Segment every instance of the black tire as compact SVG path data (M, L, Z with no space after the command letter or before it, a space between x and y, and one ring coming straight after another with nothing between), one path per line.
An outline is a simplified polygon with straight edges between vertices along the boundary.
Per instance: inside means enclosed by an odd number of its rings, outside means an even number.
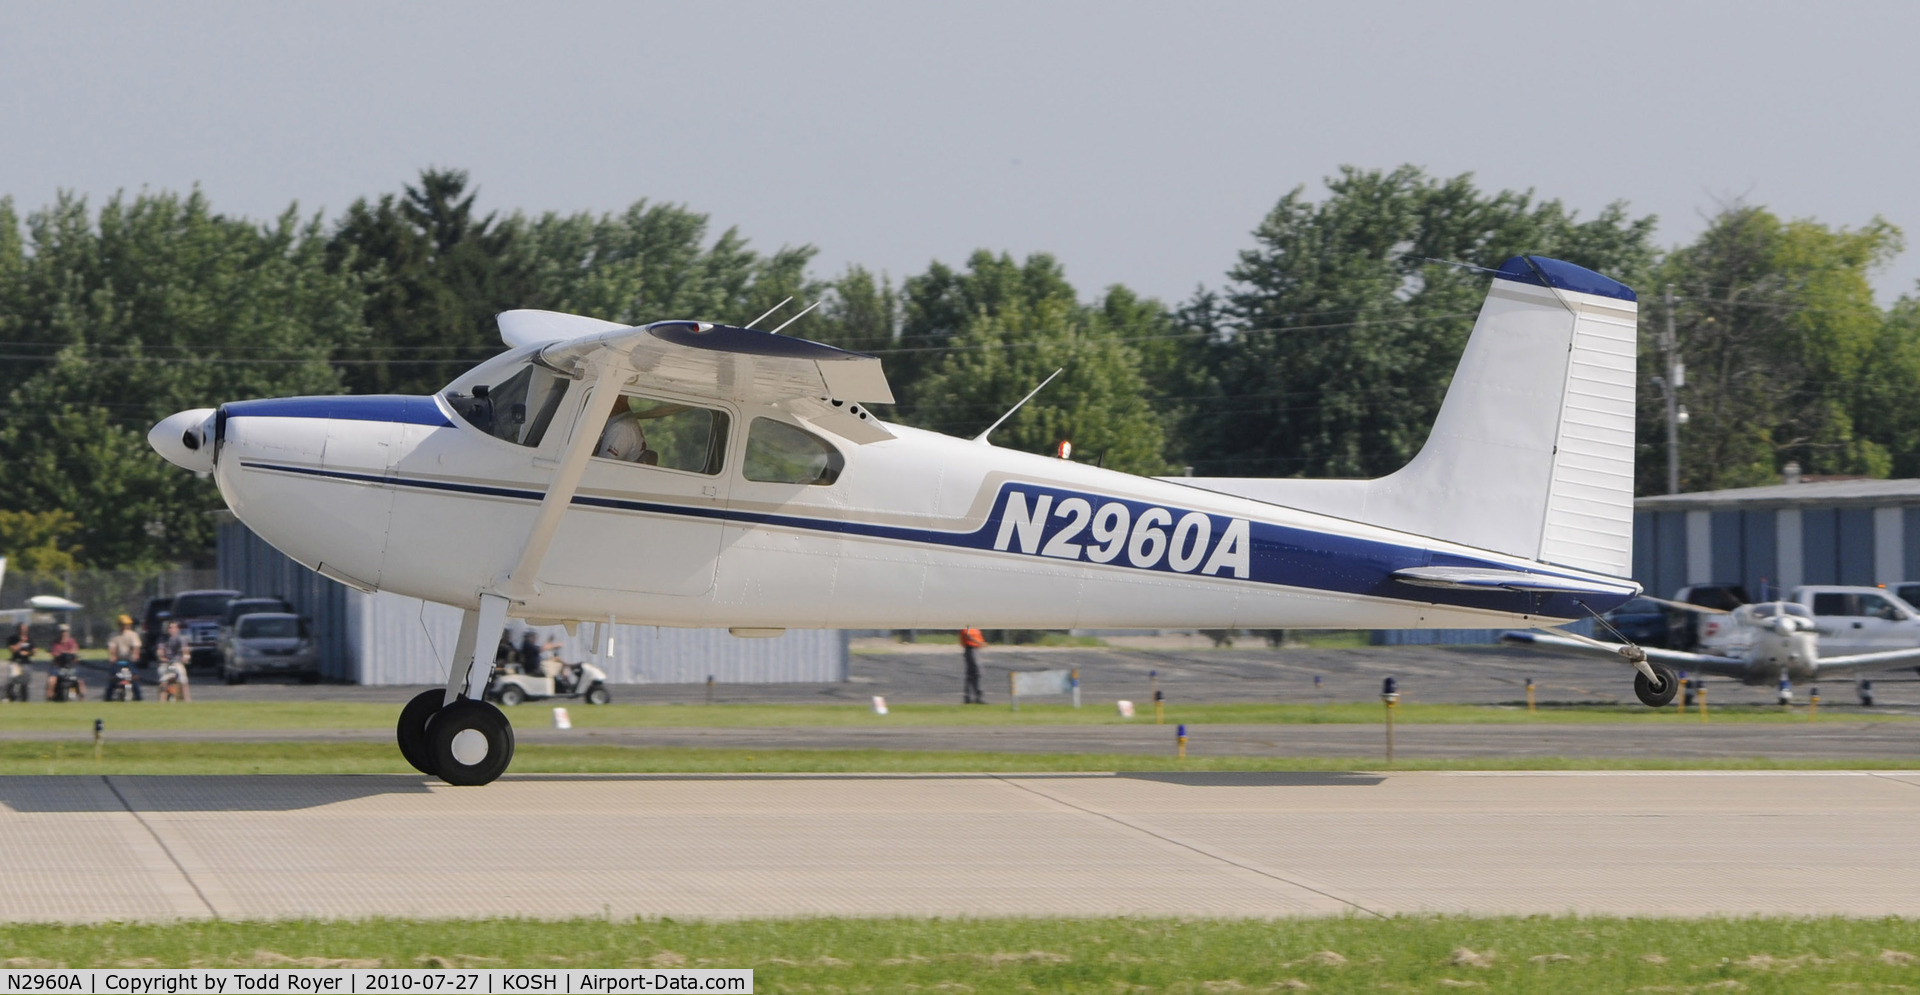
M500 705L507 707L512 707L524 703L527 697L525 691L515 684L504 684L497 695Z
M396 739L403 757L418 770L429 775L437 775L437 770L433 767L427 736L428 723L441 708L445 697L445 690L436 688L417 695L403 707L397 722Z
M603 684L595 683L587 692L585 696L586 703L590 705L604 705L610 703L610 694Z
M1644 674L1636 672L1634 687L1636 695L1643 704L1653 708L1661 708L1672 702L1678 690L1678 676L1673 668L1663 663L1651 662L1650 667L1660 679L1661 683L1657 686L1648 680Z
M498 778L510 764L514 750L514 736L509 720L497 707L487 702L461 698L437 712L428 727L428 744L438 775L449 784L464 786L484 785Z

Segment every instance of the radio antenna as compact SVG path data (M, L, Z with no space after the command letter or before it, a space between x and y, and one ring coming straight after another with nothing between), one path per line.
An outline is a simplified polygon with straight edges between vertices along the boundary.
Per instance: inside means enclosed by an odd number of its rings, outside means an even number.
M751 329L754 324L769 317L793 300L793 296L791 294L766 312L760 316L747 323L741 327Z
M1065 368L1059 368L1024 397L990 426L971 441L985 445L992 445L988 440L989 435L1023 406L1062 372Z
M770 334L777 334L782 330L789 326L814 309L819 306L822 301L817 300L792 318L773 329Z

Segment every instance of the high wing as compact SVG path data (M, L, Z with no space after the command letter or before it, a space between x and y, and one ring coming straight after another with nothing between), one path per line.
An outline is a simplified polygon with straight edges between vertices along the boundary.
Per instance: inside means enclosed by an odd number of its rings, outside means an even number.
M1909 667L1920 667L1920 648L1904 649L1818 659L1815 673L1820 676L1841 676L1878 671L1902 669Z
M694 394L740 400L750 399L782 405L806 421L860 444L894 438L862 404L894 402L879 358L796 337L707 322L669 321L640 326L626 326L587 317L535 310L514 310L497 315L503 340L511 346L540 345L539 361L557 370L584 371L589 359L615 358L638 374Z
M1697 672L1721 676L1744 678L1749 666L1745 660L1715 655L1692 653L1650 647L1640 647L1648 659L1678 665ZM1609 645L1546 633L1513 631L1502 634L1502 640L1511 643L1582 652L1590 655L1615 656L1626 662L1625 656L1616 649L1610 649Z

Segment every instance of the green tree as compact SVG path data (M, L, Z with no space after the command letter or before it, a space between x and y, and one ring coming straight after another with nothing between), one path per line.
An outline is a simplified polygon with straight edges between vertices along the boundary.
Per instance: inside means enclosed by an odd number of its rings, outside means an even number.
M329 273L319 219L302 221L292 209L267 225L215 214L197 190L184 198L169 193L112 198L94 215L80 198L65 196L27 218L24 247L11 264L0 241L0 269L13 268L13 277L0 279L1 307L14 345L43 358L18 362L0 433L0 455L8 469L8 508L27 512L69 511L80 521L80 557L86 566L152 565L192 558L209 548L219 498L212 486L165 463L144 442L152 423L178 410L252 397L338 392L342 384L328 358L343 343L362 338L360 286L351 275Z
M1830 228L1811 221L1783 221L1762 207L1736 206L1724 210L1693 243L1668 255L1655 278L1677 294L1672 316L1687 381L1679 396L1689 410L1689 423L1680 430L1682 490L1700 490L1774 483L1784 463L1796 460L1808 474L1888 475L1897 462L1914 472L1920 426L1908 403L1920 383L1920 341L1899 307L1891 321L1874 303L1869 277L1903 245L1899 230L1880 219L1858 230ZM1666 457L1664 404L1657 388L1640 394L1641 473L1643 490L1664 491ZM1653 335L1666 323L1665 295L1657 286L1643 297L1641 364L1643 384L1660 372L1662 361Z
M515 244L523 226L516 218L502 223L494 214L477 216L465 171L428 169L398 197L388 193L376 201L356 200L336 224L327 251L336 271L354 274L367 288L364 316L370 333L364 341L342 344L345 383L355 393L430 393L501 348L494 314L530 304L534 280Z
M1164 424L1149 403L1139 355L1129 342L1153 333L1165 325L1159 310L1117 286L1096 306L1080 304L1056 261L1040 253L1018 265L1009 256L978 252L964 273L936 265L926 276L908 281L908 314L924 317L945 309L941 322L962 321L963 308L973 307L957 331L937 333L944 346L923 377L905 385L912 399L902 418L922 427L964 436L976 435L1057 369L1065 372L994 433L995 444L1035 452L1049 452L1062 439L1074 443L1075 458L1141 474L1164 472ZM914 291L933 297L913 303Z
M1373 477L1401 467L1423 444L1486 291L1484 271L1521 252L1555 256L1636 284L1652 265L1652 217L1632 219L1618 203L1582 223L1558 201L1535 202L1529 192L1481 193L1468 174L1441 181L1405 165L1388 173L1347 168L1326 181L1328 197L1313 203L1299 187L1283 197L1254 232L1256 247L1243 252L1217 313L1219 322L1208 365L1219 392L1192 420L1191 459L1206 473L1239 476Z
M0 556L4 556L10 568L32 572L72 570L79 565L75 550L67 541L80 529L80 524L73 514L63 509L41 512L16 511L0 509Z

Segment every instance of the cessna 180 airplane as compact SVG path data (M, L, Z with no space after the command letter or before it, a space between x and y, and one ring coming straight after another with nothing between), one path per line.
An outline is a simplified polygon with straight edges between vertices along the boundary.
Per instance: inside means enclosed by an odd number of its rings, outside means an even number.
M786 628L1147 627L1374 628L1552 626L1608 609L1639 593L1630 571L1637 298L1624 284L1566 262L1522 255L1499 267L1426 445L1403 470L1375 480L1149 478L990 445L989 432L968 440L883 422L868 406L893 401L879 359L789 336L703 321L664 321L635 327L554 312L508 311L497 318L507 349L431 396L336 396L236 401L168 416L149 433L150 445L176 465L212 474L233 514L287 555L344 584L447 603L465 610L447 686L418 696L400 712L396 738L410 763L453 784L486 784L507 769L515 742L505 714L484 700L495 643L511 615L536 624L602 622L730 628L737 636L772 635ZM1670 700L1678 683L1671 669L1640 658L1635 686L1651 705Z

